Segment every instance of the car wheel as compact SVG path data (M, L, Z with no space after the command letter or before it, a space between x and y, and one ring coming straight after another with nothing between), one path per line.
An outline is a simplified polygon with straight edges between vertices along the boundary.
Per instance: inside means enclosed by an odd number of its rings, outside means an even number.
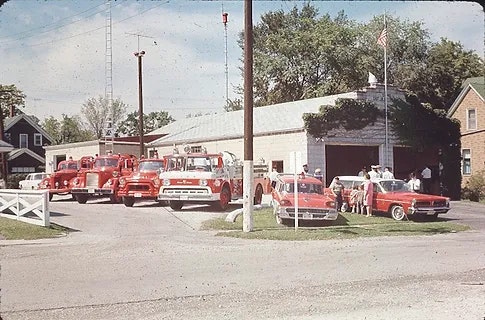
M89 196L80 194L76 196L77 200L78 203L81 204L85 204L87 202L88 198L88 197Z
M183 202L181 201L170 201L169 204L170 208L172 208L172 209L177 211L182 209L183 205Z
M263 189L261 185L262 184L258 184L255 191L254 202L255 205L258 205L262 203Z
M403 207L400 205L394 205L391 209L391 214L393 219L399 221L403 220L405 216L405 213Z
M281 225L283 224L283 220L280 216L276 214L275 216L276 218L276 223L280 225Z
M123 197L123 204L127 207L133 207L134 203L135 203L135 199L132 197Z

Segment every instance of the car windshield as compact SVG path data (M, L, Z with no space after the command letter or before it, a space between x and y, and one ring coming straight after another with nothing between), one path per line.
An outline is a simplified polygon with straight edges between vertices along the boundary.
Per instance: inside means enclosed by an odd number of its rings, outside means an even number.
M99 158L95 160L94 166L95 168L106 167L117 167L118 165L118 160L113 158Z
M144 161L139 163L139 171L156 171L161 168L163 168L163 162L159 161Z
M411 191L409 185L405 182L401 180L393 180L389 181L384 181L380 182L380 184L382 188L385 192L407 192Z
M317 184L305 183L298 183L298 193L310 193L323 194L323 190L322 185ZM294 183L286 183L285 186L285 191L289 193L294 193Z

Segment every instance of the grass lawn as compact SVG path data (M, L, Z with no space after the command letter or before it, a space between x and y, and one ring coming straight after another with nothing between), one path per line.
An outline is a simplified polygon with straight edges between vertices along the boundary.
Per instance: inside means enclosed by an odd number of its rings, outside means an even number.
M380 216L366 217L361 215L346 213L340 214L336 221L318 222L299 224L299 228L296 233L293 226L288 227L283 225L277 225L271 208L255 211L253 215L254 223L254 232L242 232L242 215L238 216L235 223L226 222L223 217L205 221L202 225L201 229L206 230L221 230L216 235L223 236L253 239L288 240L315 240L340 239L362 237L393 236L391 235L429 235L462 231L469 230L468 226L449 222L439 219L435 222L396 221L389 217Z
M68 229L51 223L51 227L44 227L31 224L7 218L0 217L0 239L13 240L32 240L46 238L52 238L61 236L67 233Z

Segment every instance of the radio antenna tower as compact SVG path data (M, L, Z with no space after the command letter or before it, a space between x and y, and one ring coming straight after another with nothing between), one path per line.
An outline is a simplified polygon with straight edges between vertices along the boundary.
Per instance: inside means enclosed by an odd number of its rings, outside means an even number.
M227 40L227 29L228 17L228 13L224 11L223 4L222 6L222 19L224 26L224 35L225 47L224 51L225 55L225 79L226 99L226 104L227 104L229 100L228 95L228 59Z
M105 124L104 136L105 138L105 152L111 150L114 154L114 141L113 116L114 118L113 109L113 96L112 73L112 30L111 7L111 0L106 0L106 35L105 66L105 98L107 102L108 106L108 111L107 120Z

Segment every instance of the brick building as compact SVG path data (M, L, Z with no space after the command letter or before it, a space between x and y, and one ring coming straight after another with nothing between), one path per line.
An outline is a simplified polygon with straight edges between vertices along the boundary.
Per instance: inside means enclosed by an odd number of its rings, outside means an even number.
M463 88L451 107L448 113L449 117L459 120L461 124L462 179L462 187L466 184L472 174L485 170L485 104L484 100L485 94L485 88L484 77L468 78L463 84Z

